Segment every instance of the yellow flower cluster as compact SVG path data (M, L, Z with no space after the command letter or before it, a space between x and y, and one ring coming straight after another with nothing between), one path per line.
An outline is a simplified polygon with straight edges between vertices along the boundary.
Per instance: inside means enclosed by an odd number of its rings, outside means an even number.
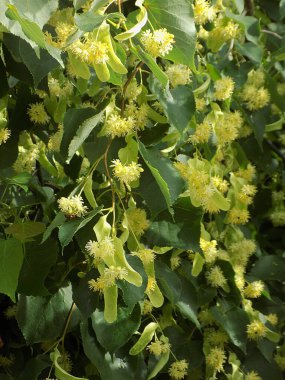
M134 162L132 162L128 165L123 165L122 162L118 159L116 159L112 161L113 165L111 165L113 168L113 172L115 177L122 183L123 183L128 186L139 179L140 175L140 173L144 171L141 167L141 165Z
M11 134L11 131L7 128L1 128L0 131L0 145L3 145L1 144L8 142L6 141L10 138Z
M222 347L229 342L229 338L226 332L222 331L221 329L217 330L216 330L212 328L209 328L205 330L204 335L204 342L206 345Z
M189 137L189 141L194 145L198 144L207 143L210 137L212 130L212 126L210 122L205 118L203 122L199 124L196 125L196 128L194 134L193 134Z
M135 78L133 78L128 85L125 92L125 97L130 100L134 100L141 94L142 90L142 86L138 86L138 84Z
M219 114L219 118L215 126L215 132L217 140L217 144L220 146L224 146L226 144L230 143L235 140L238 136L239 135L239 131L243 123L243 120L239 111L236 111L232 112L223 112L220 116Z
M95 40L91 34L86 36L84 41L77 40L69 46L69 50L79 59L89 65L106 63L109 59L108 52L109 54L109 48L107 44L103 42Z
M229 98L233 94L234 88L234 82L232 78L228 76L226 76L216 81L214 85L215 89L214 96L217 100L222 101L223 101Z
M215 240L207 241L202 238L200 238L200 247L202 250L204 254L205 260L208 263L212 263L216 260L218 255L217 246L217 241Z
M214 265L207 273L206 271L206 276L208 283L213 287L217 287L215 288L221 287L223 288L227 283L227 281L221 269L218 265Z
M224 349L219 347L214 347L213 349L212 347L209 353L206 357L206 363L212 370L216 372L220 372L223 370L223 366L226 360L226 357Z
M127 135L135 130L135 120L132 115L126 118L120 116L117 112L113 112L107 119L105 125L105 134L113 138L118 137L122 137Z
M131 208L127 210L127 221L129 225L131 230L135 235L140 236L147 230L150 224L149 220L147 219L147 215L145 210L140 208Z
M256 371L252 371L248 372L245 376L245 380L262 380L262 379L258 374Z
M132 255L139 257L141 261L145 264L148 264L154 261L155 257L155 254L153 250L151 249L146 248L142 248L137 251L132 253Z
M147 349L153 354L156 356L159 356L164 353L168 353L170 350L170 345L167 338L165 337L160 338L162 339L156 340L148 345Z
M170 33L164 28L158 29L152 32L149 30L144 31L141 36L141 41L146 51L155 58L159 56L163 57L169 53L172 50L174 42L174 35Z
M244 296L248 298L257 298L261 296L264 289L264 283L261 281L253 281L252 283L248 284L246 288L244 290Z
M285 372L285 356L280 354L281 353L277 353L274 357L274 359L279 368L284 372Z
M250 215L248 210L246 209L233 208L229 211L228 215L228 219L229 223L234 224L245 224L249 221Z
M186 65L180 64L173 64L168 66L165 72L169 79L171 86L174 88L179 85L185 85L189 83L190 83L190 70Z
M87 211L87 206L84 206L82 197L78 195L74 195L76 196L66 197L61 197L58 201L59 209L68 217L81 217L85 215Z
M168 371L169 374L171 378L172 378L175 380L180 380L184 378L186 376L189 365L187 361L184 359L182 360L176 361L173 363L171 365Z
M61 124L58 126L58 130L52 135L50 137L48 144L48 149L51 151L55 152L59 152L60 151L60 147L63 135L63 125Z
M25 132L20 135L19 147L18 150L18 155L17 159L14 163L13 166L14 170L19 173L23 172L27 172L30 173L34 171L36 164L36 160L38 159L39 155L39 145L41 144L34 144L31 140L30 136L26 133Z
M194 5L193 6L194 15L195 23L201 25L205 24L209 21L213 21L216 16L216 11L214 7L210 6L210 2L207 0L196 0Z
M114 242L113 244L113 239L109 237L105 237L104 239L99 242L93 241L90 240L86 245L85 248L89 255L93 257L94 259L99 260L103 260L108 257L112 257L114 255L115 251Z
M266 326L259 320L255 320L248 325L247 326L247 335L250 340L254 340L256 341L261 339L265 337L266 335Z
M133 128L135 131L142 130L144 129L147 123L148 119L148 112L149 108L147 104L148 103L143 103L142 105L138 107L132 102L126 106L125 113L126 118L127 116L127 120L133 120Z
M97 291L102 293L103 292L105 288L115 285L117 279L118 279L122 280L127 274L128 273L126 268L111 266L109 268L105 268L103 273L97 278L97 280L93 279L89 280L88 283L90 290L94 291L95 292Z
M278 323L278 316L276 315L277 314L271 313L267 315L266 318L271 324L272 326L276 326Z
M264 86L264 82L265 78L263 72L260 70L253 70L248 73L248 77L246 82L242 90L240 95L241 99L245 102L246 106L249 110L254 111L262 108L269 104L270 99L270 95L268 90Z
M50 121L50 118L45 109L43 103L33 103L35 104L30 104L27 112L31 121L36 124L40 124L44 125L49 123L48 122Z
M234 267L239 266L246 267L248 261L251 256L256 250L256 245L254 241L249 239L241 239L240 241L230 244L228 251L229 252L231 261Z

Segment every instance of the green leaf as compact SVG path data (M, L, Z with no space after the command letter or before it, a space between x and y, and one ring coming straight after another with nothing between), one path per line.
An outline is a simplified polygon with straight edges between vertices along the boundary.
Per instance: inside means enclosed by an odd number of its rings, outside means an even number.
M84 277L80 279L78 283L74 282L72 283L73 299L75 303L83 317L87 319L94 312L96 307L98 304L99 296L98 292L94 292L90 290L88 282L90 280L98 277L98 271L93 268L90 272L87 273Z
M61 143L61 153L66 160L71 155L73 148L69 153L71 143L75 139L73 146L77 146L76 142L80 141L80 135L78 140L77 132L80 127L84 138L84 136L88 137L89 133L92 131L93 127L92 120L90 124L88 119L92 119L95 115L95 122L98 123L96 112L94 109L90 108L82 109L77 109L71 108L67 110L64 116L63 124L64 128L64 131ZM86 127L84 126L86 121ZM91 131L88 133L89 129Z
M166 91L154 77L150 81L150 89L153 94L155 94L161 105L168 120L171 125L175 128L182 134L185 128L186 128L195 112L195 102L193 92L189 87L185 86L178 86L170 91Z
M179 301L181 295L182 287L181 282L179 278L176 273L171 270L167 265L160 261L155 261L155 270L156 278L158 279L159 283L159 287L162 292L168 299L171 303L172 304L174 304Z
M168 32L174 34L175 43L173 49L166 57L176 63L182 63L191 67L194 69L194 55L196 48L196 30L194 22L192 6L191 2L187 0L146 0L144 4L147 10L151 24L155 29L166 28Z
M15 223L11 224L8 228L4 229L7 234L11 234L14 237L19 240L24 241L31 238L41 234L45 231L45 224L41 222L24 221L21 223Z
M87 321L82 323L80 327L82 340L83 342L84 353L100 373L100 379L105 380L124 380L128 379L133 380L146 380L146 366L142 355L134 356L136 357L124 356L116 357L116 354L111 355L104 350L99 344L93 331L90 325ZM122 358L124 364L122 367Z
M56 263L57 258L58 246L54 240L50 239L40 246L37 241L25 245L25 256L19 278L18 291L19 293L27 295L40 296L45 296L49 294L49 292L45 286L45 280L49 272L51 267Z
M85 378L81 378L73 376L68 373L62 368L58 362L59 358L60 360L61 355L57 348L56 347L55 351L50 354L50 357L52 361L55 368L55 376L60 380L89 380Z
M33 48L24 40L20 39L19 44L19 52L21 56L23 63L25 64L32 75L34 80L35 87L37 87L41 80L45 77L55 68L59 66L59 62L49 54L46 50L42 49L40 51L40 59L36 54Z
M69 145L67 159L69 162L76 152L88 137L93 130L100 122L105 111L106 110L104 110L99 113L85 120L84 121L78 128Z
M48 367L50 367L50 361L45 358L41 358L40 354L39 356L33 358L28 361L20 375L19 380L38 380L39 376L42 372L42 371Z
M191 272L192 276L197 277L201 272L203 268L205 261L201 254L198 252L196 252L194 257L192 270Z
M128 308L119 308L118 313L117 320L112 323L107 323L104 318L104 313L98 310L93 313L91 317L92 323L93 328L99 342L106 350L106 351L113 352L127 343L130 339L134 333L140 326L141 314L141 309L138 303L131 312Z
M14 303L16 301L15 294L18 284L18 280L23 260L23 253L22 244L18 241L14 239L10 239L6 240L0 240L0 292L5 294L9 296Z
M184 187L184 182L181 178L178 172L174 167L171 160L161 155L159 151L155 149L148 149L139 141L139 149L140 153L146 164L150 170L156 181L164 197L166 202L169 209L173 203L177 198L182 191Z
M8 9L6 12L6 16L12 20L18 21L21 26L24 33L27 37L36 43L39 47L44 48L45 48L45 40L43 32L37 24L28 20L28 19L21 17L17 9L14 5L8 4Z
M85 32L91 32L95 29L99 28L101 24L105 21L108 16L106 15L95 14L92 12L84 12L86 13L79 14L75 14L75 20L76 24L79 28L81 30Z
M153 74L159 81L162 85L165 88L168 84L169 80L167 76L164 71L160 69L160 68L153 57L149 54L144 51L140 46L137 46L135 50L134 48L131 49L134 55L147 65L150 70L151 70Z
M66 220L64 213L60 212L58 213L57 213L55 217L51 223L46 229L43 235L42 243L46 241L50 236L53 230L58 227L62 225Z
M255 264L253 268L249 274L253 276L258 279L266 281L285 281L285 258L272 255L268 255L260 258Z
M37 24L42 28L48 21L52 13L57 10L58 6L58 0L24 0L26 1L18 0L12 0L13 4L17 9L20 14L31 21L35 22Z
M246 345L247 339L246 328L249 323L249 319L246 312L240 308L236 307L229 308L224 304L222 303L218 306L213 306L210 310L214 318L228 334L233 344L240 348L245 354L246 350Z
M198 301L197 297L198 297L197 293L194 287L190 282L185 279L181 277L180 279L181 281L182 288L180 298L178 302L176 302L176 306L182 315L184 317L188 319L194 323L199 330L200 328L200 324L197 317L198 309Z
M65 222L64 224L59 227L59 234L58 234L60 242L62 246L63 247L67 246L71 241L76 233L77 232L93 219L100 211L102 207L97 207L96 209L87 214L85 218L82 218Z
M235 41L236 50L242 55L243 55L249 58L253 63L260 64L262 60L263 56L263 49L258 45L253 44L255 43L250 42L242 44L238 43L240 42Z
M43 297L25 296L21 295L19 300L16 318L17 318L18 324L27 343L30 344L50 340L54 340L59 337L63 330L69 312L72 305L72 295L71 286L59 289L52 297ZM71 327L78 323L78 316L75 311L72 315L70 327Z
M173 206L174 213L173 220L168 217L158 217L157 221L152 222L145 235L152 245L164 246L168 246L185 249L198 250L199 248L200 230L200 226L202 215L202 210L199 208L193 207L188 197L186 198L182 198Z

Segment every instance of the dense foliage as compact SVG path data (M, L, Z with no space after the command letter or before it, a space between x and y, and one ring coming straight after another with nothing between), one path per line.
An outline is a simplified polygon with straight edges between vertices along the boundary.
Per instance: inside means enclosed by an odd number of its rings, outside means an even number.
M282 131L285 108L285 51L284 0L174 0L0 0L0 224L0 303L1 307L0 348L0 379L119 380L181 379L282 380L285 369L284 312L284 283L285 279L284 234L285 217L284 188L285 135Z

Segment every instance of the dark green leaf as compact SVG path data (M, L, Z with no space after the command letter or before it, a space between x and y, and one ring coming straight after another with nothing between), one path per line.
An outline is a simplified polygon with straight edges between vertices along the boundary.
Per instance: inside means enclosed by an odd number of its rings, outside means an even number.
M76 233L78 231L93 219L100 211L102 207L97 207L96 209L87 214L85 218L82 218L65 222L64 224L59 227L59 239L62 246L63 247L64 247L70 243L73 237Z
M260 258L255 264L252 270L251 270L250 274L258 279L262 280L279 281L285 281L285 258L272 255L268 255Z
M93 328L96 334L97 338L99 342L106 350L106 351L113 352L127 343L130 339L134 333L140 326L141 314L141 310L139 304L137 304L131 312L128 308L119 308L118 312L118 316L116 322L112 323L107 323L104 318L104 313L98 310L93 313L91 317L92 323Z
M214 318L228 334L233 344L240 348L245 354L246 350L246 344L247 340L246 327L249 322L249 318L246 312L240 308L236 307L233 307L227 310L223 304L218 305L220 306L215 306L210 309L212 314Z
M153 245L164 246L171 246L176 248L189 249L195 250L199 249L200 229L200 225L202 214L202 209L193 207L189 197L185 198L180 198L173 208L174 212L174 221L169 218L152 222L146 234L147 237Z
M164 112L168 119L170 124L175 127L181 134L187 126L191 119L194 113L195 109L195 103L194 99L193 92L189 87L185 86L178 86L174 89L167 91L161 87L160 83L154 78L150 82L150 89L152 93L156 95L160 103L163 108Z
M49 294L49 292L45 286L45 280L53 264L55 264L57 259L58 245L54 240L50 239L41 245L37 242L26 244L25 249L25 256L19 278L18 291L19 293L27 295L40 296L44 296Z
M176 306L182 315L184 317L188 319L194 323L199 330L200 328L200 324L197 317L198 307L198 302L196 290L190 282L183 278L181 278L181 282L182 288L180 298L178 302L176 302Z
M59 289L52 297L41 297L25 296L21 295L20 298L17 311L17 320L20 328L26 340L27 344L35 343L49 340L53 340L59 337L63 330L69 312L72 305L72 295L71 286ZM78 323L78 317L75 312L72 314L71 327Z
M67 110L64 116L63 124L64 126L64 131L62 140L61 145L61 152L64 158L67 159L69 155L69 151L70 145L77 133L79 126L83 126L83 131L84 129L85 122L88 122L88 120L96 115L96 111L92 108L78 109L71 108Z
M8 295L15 303L15 294L18 284L18 280L23 260L23 251L21 242L15 239L10 239L6 240L0 240L0 292Z
M179 278L175 272L170 269L167 265L160 261L156 261L155 264L155 268L156 278L158 279L159 283L159 287L162 292L168 299L171 303L172 304L174 304L179 301L181 294L182 289L181 282Z
M23 223L15 223L11 224L8 228L5 229L5 233L13 235L16 239L23 241L35 236L42 234L45 230L45 226L44 223L39 222L25 221L21 222Z

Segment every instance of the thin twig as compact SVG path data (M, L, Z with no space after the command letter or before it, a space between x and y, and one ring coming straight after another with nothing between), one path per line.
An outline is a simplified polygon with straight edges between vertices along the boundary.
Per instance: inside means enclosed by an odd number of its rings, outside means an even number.
M122 93L122 99L121 110L121 114L123 115L125 107L125 95L127 88L134 77L139 70L143 65L143 62L140 62L135 68L129 77L124 85Z
M281 36L275 32L265 29L260 30L264 33L269 34L281 40L282 40L282 36Z

